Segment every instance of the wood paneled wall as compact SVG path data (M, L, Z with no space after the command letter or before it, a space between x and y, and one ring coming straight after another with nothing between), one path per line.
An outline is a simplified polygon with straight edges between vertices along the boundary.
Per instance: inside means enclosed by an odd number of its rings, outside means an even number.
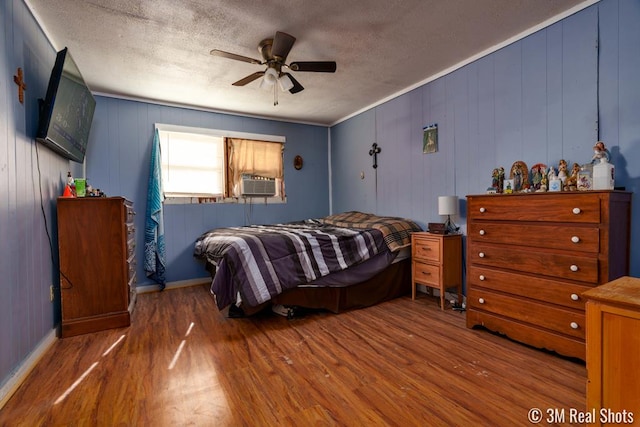
M59 315L59 305L50 301L50 286L57 282L57 273L52 258L57 264L57 252L51 250L48 233L53 247L57 247L56 233L55 200L62 190L62 183L71 167L70 163L34 141L38 116L38 98L44 98L50 74L55 58L55 51L43 34L23 2L19 0L0 1L0 42L2 46L0 50L0 326L0 387L47 335L52 333L56 319ZM18 67L22 68L27 87L23 104L19 103L17 87L12 81Z
M616 170L616 185L635 192L640 190L640 123L640 80L636 71L640 68L640 30L636 23L640 17L640 3L635 1L605 0L452 72L363 113L331 127L332 208L334 212L361 208L379 213L411 217L425 227L430 222L443 222L437 211L437 196L442 195L459 195L461 212L454 220L463 230L466 219L465 195L483 193L491 183L491 171L500 165L508 171L515 161L522 160L530 167L537 163L557 166L560 159L582 164L591 161L595 141L602 140L610 147ZM640 205L636 196L632 233L632 275L640 275ZM438 123L438 153L422 154L422 127L433 123ZM373 169L368 151L374 141L381 147L377 170ZM366 172L364 180L359 177L362 170Z
M136 219L138 259L144 259L144 225L151 147L155 123L160 123L282 136L286 137L284 157L287 203L266 205L257 198L252 204L215 204L165 205L164 212L167 265L167 281L176 281L207 276L203 264L193 258L193 245L197 237L209 229L216 227L284 222L327 215L329 211L328 174L328 129L324 127L258 119L98 96L90 141L87 151L87 178L89 183L112 196L123 196L132 201L137 214ZM138 264L138 278L140 285L153 283L144 276L143 264ZM293 158L300 154L304 159L304 166L300 171L293 168Z

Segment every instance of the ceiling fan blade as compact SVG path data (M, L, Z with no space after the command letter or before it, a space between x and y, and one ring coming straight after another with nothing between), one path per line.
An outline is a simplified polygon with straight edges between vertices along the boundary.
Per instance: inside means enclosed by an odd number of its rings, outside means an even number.
M337 66L335 61L304 61L302 62L292 62L289 66L290 69L294 71L313 72L322 72L331 73L336 72Z
M210 51L211 56L212 55L240 61L255 64L261 64L263 63L259 60L244 56L223 51L216 49Z
M291 94L295 94L304 90L304 87L289 73L282 73L287 76L292 80L293 86L289 91Z
M263 76L266 73L263 71L259 71L247 76L244 78L232 84L232 85L237 86L243 86Z
M275 35L272 47L271 52L274 57L279 57L283 61L285 60L293 45L296 40L296 38L286 33L277 31Z

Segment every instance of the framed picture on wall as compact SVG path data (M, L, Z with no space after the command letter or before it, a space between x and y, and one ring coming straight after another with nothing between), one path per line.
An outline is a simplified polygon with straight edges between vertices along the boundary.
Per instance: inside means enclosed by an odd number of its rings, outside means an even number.
M438 151L438 129L437 124L432 124L427 126L423 127L423 153L427 154L428 153L434 153Z

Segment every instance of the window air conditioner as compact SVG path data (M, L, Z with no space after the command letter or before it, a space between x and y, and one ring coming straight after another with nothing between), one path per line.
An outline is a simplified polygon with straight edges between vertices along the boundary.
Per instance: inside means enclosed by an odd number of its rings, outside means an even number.
M276 186L275 179L271 178L247 174L243 174L241 180L241 195L251 197L267 197L274 196L276 192Z

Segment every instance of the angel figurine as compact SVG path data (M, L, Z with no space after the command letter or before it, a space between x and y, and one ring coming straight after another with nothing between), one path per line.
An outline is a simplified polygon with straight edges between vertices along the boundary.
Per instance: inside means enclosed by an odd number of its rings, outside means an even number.
M591 164L594 164L606 161L607 163L610 162L610 152L602 141L598 141L594 146L594 154L591 161Z

